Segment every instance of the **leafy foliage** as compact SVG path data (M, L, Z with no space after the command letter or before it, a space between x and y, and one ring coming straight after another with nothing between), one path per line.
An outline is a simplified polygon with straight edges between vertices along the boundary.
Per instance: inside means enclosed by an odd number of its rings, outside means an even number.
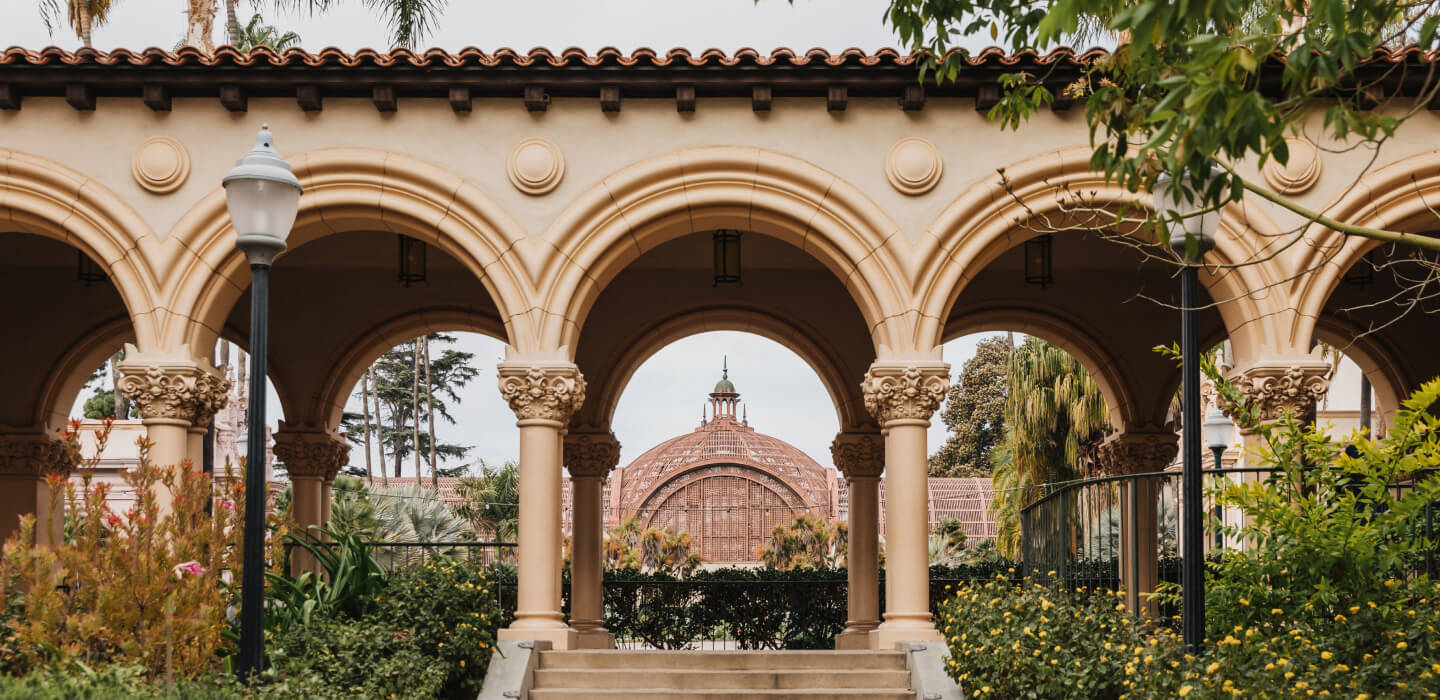
M1052 699L1057 698L1119 698L1124 691L1127 677L1138 671L1152 673L1159 670L1180 644L1171 631L1163 629L1145 636L1125 611L1124 599L1111 592L1070 591L1054 589L1028 581L1019 586L1003 577L988 581L962 583L940 607L937 623L952 652L946 661L947 671L975 697Z
M1080 475L1084 452L1109 431L1109 419L1104 398L1097 383L1074 357L1042 339L1030 337L1011 354L1007 374L1010 391L1005 413L1006 441L991 454L995 465L992 507L998 527L997 547L1002 554L1013 559L1018 552L1020 532L1020 510L1037 496L1036 489L1041 484L1072 479Z
M391 542L452 542L474 540L474 530L434 491L416 484L403 487L376 487L370 490L371 498L375 505L375 518L378 524L377 536L379 540Z
M357 477L343 474L337 476L332 487L331 519L327 527L338 533L352 534L363 540L372 540L377 536L380 526L375 516L376 509L365 482Z
M247 52L258 46L264 46L280 51L290 47L298 45L301 40L300 36L292 31L282 31L271 25L265 24L261 15L256 12L244 26L239 28L234 44L241 52Z
M1059 87L1041 74L1017 71L1000 77L1001 98L987 116L1007 128L1020 128L1036 111L1053 102L1058 92L1083 98L1093 149L1090 165L1130 191L1148 190L1162 171L1173 177L1195 211L1165 213L1169 220L1191 217L1240 199L1247 190L1345 233L1435 246L1423 238L1345 225L1320 216L1244 177L1229 165L1243 161L1287 163L1289 155L1285 139L1299 132L1302 124L1322 124L1320 137L1344 142L1353 137L1377 146L1434 97L1438 83L1419 61L1420 97L1395 101L1392 108L1373 109L1393 89L1383 76L1367 79L1359 68L1381 48L1412 44L1423 52L1436 48L1440 14L1434 1L1357 0L1263 3L1251 0L1175 3L1164 0L1049 0L1033 3L1006 0L892 0L885 17L908 46L929 51L935 60L925 66L937 81L954 81L964 68L963 52L950 52L954 37L987 31L1013 51L1047 51L1079 33L1102 31L1117 42L1113 54L1090 63L1073 83Z
M769 542L759 553L761 561L766 568L785 570L831 568L845 565L848 546L848 525L844 522L831 523L823 518L801 512L789 525L778 525L773 529Z
M476 532L500 542L516 542L518 537L519 481L518 463L509 460L498 470L480 463L480 475L471 477L460 477L455 490L464 501L455 509L457 514L468 521Z
M958 380L951 388L940 415L950 435L939 451L930 457L930 475L940 477L989 476L994 467L990 453L1005 437L1005 410L1009 394L1008 367L1014 343L1006 336L996 336L979 341L975 355L964 364Z
M703 563L701 557L691 551L695 545L687 532L677 532L670 527L662 529L648 528L642 530L637 519L633 516L626 519L607 534L604 544L605 565L607 570L627 569L648 573L659 573L682 577L690 574Z

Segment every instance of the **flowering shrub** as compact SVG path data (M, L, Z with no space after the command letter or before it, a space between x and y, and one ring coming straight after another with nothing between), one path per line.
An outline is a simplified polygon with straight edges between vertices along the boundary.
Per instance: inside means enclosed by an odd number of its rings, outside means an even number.
M985 582L962 583L939 609L937 623L951 648L946 670L975 698L1122 698L1127 678L1154 673L1178 657L1179 642L1169 630L1147 633L1128 615L1122 597L1109 591L1059 590L1027 581L1018 585L1003 576Z
M425 563L393 576L376 616L408 631L417 649L440 662L445 669L444 684L452 696L463 690L478 691L490 659L500 616L495 583L486 570L447 559L431 559Z
M113 664L140 665L153 674L195 676L215 667L223 646L226 611L235 601L234 590L223 582L240 576L239 541L243 514L240 508L216 508L213 515L205 511L212 492L211 480L187 463L168 469L148 463L149 443L140 441L140 467L123 475L137 501L121 515L106 506L109 484L92 482L94 461L77 465L82 485L52 478L52 499L64 499L71 517L67 541L56 547L32 544L33 517L24 518L19 532L5 543L0 565L0 595L8 612L4 637L0 644L0 670L13 674L80 664L92 667ZM240 480L227 480L221 487L223 501L243 503ZM63 436L70 455L79 455L76 423ZM102 450L111 427L108 420L95 436ZM162 512L159 494L164 490L170 496L170 508Z

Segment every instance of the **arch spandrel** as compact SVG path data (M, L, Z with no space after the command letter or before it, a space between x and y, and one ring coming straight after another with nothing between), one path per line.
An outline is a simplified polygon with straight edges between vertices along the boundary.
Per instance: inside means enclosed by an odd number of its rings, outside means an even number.
M66 426L71 416L70 411L80 393L89 382L92 373L128 344L134 344L134 328L129 319L121 317L82 331L68 346L70 350L60 356L47 371L45 384L35 403L34 426L44 428L46 432L52 433Z
M305 190L289 243L292 249L315 239L354 230L375 230L401 233L426 241L457 260L481 280L506 322L508 343L522 351L532 350L537 336L530 327L533 285L515 250L525 234L516 222L482 191L444 169L406 155L374 149L333 148L286 156ZM165 285L166 297L182 321L164 329L168 343L208 347L250 281L247 263L235 247L222 189L213 190L179 220L172 235L190 253L177 263Z
M1000 254L1043 232L1025 229L1024 221L1032 217L1053 217L1058 221L1066 216L1063 192L1083 193L1089 204L1118 210L1126 205L1149 208L1148 194L1131 192L1105 179L1104 173L1089 169L1090 148L1072 147L1028 158L971 185L937 216L922 237L915 259L914 294L919 312L913 344L919 346L939 344L952 308L975 275ZM1221 300L1217 307L1232 335L1252 337L1254 347L1266 346L1274 334L1263 321L1280 295L1268 292L1276 282L1269 266L1263 263L1229 268L1213 267L1201 278L1212 298ZM1226 207L1215 249L1207 257L1207 262L1219 267L1257 258L1256 240L1274 234L1274 225L1249 201Z
M0 148L0 230L38 235L68 244L93 259L109 277L127 310L137 346L145 350L159 345L158 330L165 322L169 309L161 300L158 270L164 269L169 258L169 247L158 240L143 219L120 197L100 183L56 161L26 152Z
M898 327L910 305L903 262L909 255L908 243L893 220L854 186L812 163L780 153L753 147L717 146L682 150L642 161L616 172L577 198L550 226L544 238L559 253L539 267L545 285L540 292L547 315L542 335L544 346L573 348L591 307L607 283L643 252L679 236L720 228L733 228L776 237L814 256L851 290L851 297L882 347L905 348L907 334ZM864 264L862 275L854 274Z

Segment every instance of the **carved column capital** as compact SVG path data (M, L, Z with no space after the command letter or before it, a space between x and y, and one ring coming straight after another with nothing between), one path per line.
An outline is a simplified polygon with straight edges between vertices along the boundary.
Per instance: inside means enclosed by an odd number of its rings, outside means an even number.
M137 406L143 419L169 419L186 421L195 426L208 425L213 416L228 403L230 381L218 375L215 370L194 362L176 357L157 357L149 358L138 356L133 346L127 346L127 359L118 366L121 376L116 387L126 399ZM183 351L177 355L189 354Z
M586 386L583 376L575 365L567 363L539 363L507 362L498 365L499 387L502 395L519 420L540 419L566 423L572 414L584 402Z
M282 422L279 430L274 435L274 454L284 465L287 472L292 476L310 478L320 478L331 482L348 462L350 446L343 438L325 430L300 430L289 428Z
M1253 366L1232 376L1231 380L1239 389L1246 402L1255 409L1259 421L1276 421L1288 410L1301 420L1310 420L1318 402L1324 399L1329 387L1330 364L1323 363L1286 363L1264 364ZM1220 407L1227 416L1235 419L1236 407L1221 397Z
M564 439L564 462L572 477L578 478L591 477L605 477L618 465L621 445L612 433L608 431L577 430L569 432Z
M1178 452L1178 436L1172 432L1126 432L1112 435L1099 444L1096 450L1096 460L1103 474L1112 476L1128 474L1154 473L1163 471L1173 463Z
M877 478L883 473L885 453L883 437L877 432L842 432L837 434L831 446L832 458L836 467L847 479Z
M866 409L883 426L895 420L929 420L944 400L949 390L949 365L944 363L910 363L884 364L877 362L870 367L861 385Z
M48 435L37 433L0 433L0 476L42 478L49 474L67 475L76 465L79 457L67 444Z

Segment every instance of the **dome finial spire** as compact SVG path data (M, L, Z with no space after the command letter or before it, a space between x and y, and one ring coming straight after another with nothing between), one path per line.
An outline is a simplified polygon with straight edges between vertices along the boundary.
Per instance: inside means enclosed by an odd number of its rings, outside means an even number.
M722 379L728 379L728 356L722 356Z

